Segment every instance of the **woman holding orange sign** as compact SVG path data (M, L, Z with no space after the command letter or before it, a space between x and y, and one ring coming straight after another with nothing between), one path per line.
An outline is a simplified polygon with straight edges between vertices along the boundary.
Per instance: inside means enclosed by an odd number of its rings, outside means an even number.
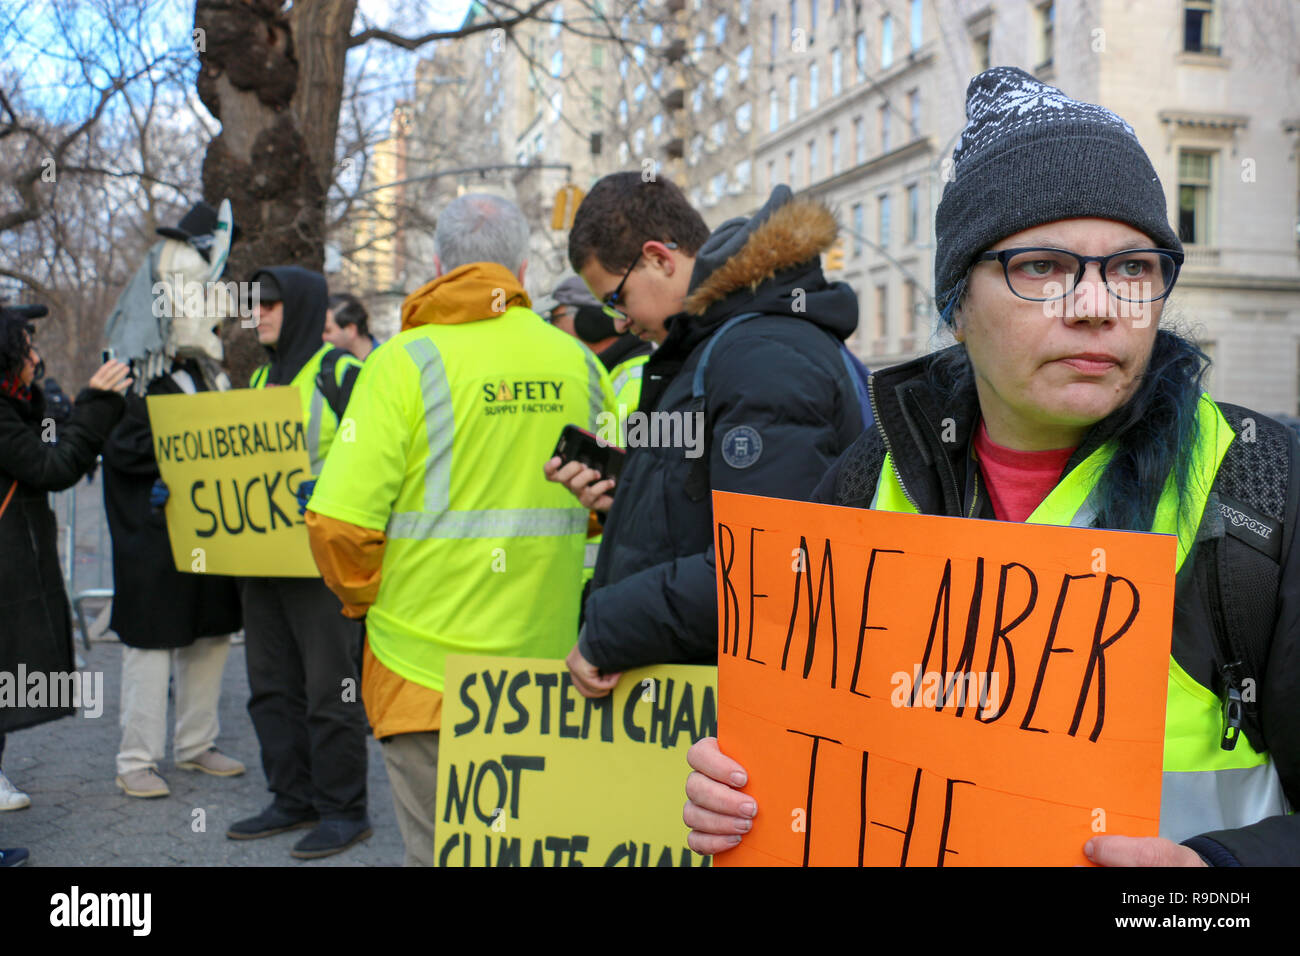
M1192 342L1158 325L1183 263L1181 242L1168 223L1163 187L1130 126L1108 110L1071 99L1018 69L999 67L974 77L967 91L967 118L936 219L936 304L958 345L872 376L871 393L876 423L835 465L813 496L822 503L905 512L1184 535L1178 557L1159 837L1094 836L1083 847L1087 858L1101 865L1271 865L1300 863L1300 819L1286 814L1300 798L1300 616L1300 548L1293 530L1300 501L1296 438L1287 428L1249 410L1213 403L1200 384L1208 359ZM708 737L691 749L685 817L694 851L717 854L738 845L758 812L744 769Z

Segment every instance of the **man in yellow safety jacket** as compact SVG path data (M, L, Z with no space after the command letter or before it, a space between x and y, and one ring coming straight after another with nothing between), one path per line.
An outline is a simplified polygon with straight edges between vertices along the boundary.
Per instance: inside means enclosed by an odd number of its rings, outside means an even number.
M654 350L654 345L628 332L620 334L598 300L590 293L581 277L570 276L559 283L549 297L553 304L542 313L555 326L584 342L599 358L609 373L617 410L618 436L622 437L628 414L637 409L640 399L643 368ZM584 584L592 579L601 538L602 516L593 510L590 519L584 561L583 578Z
M577 625L587 513L564 488L547 481L536 463L547 459L563 427L571 423L591 431L614 404L607 373L589 349L538 319L523 287L528 227L517 206L500 197L472 193L454 200L437 220L435 279L408 297L402 308L402 332L367 359L348 413L356 423L355 441L335 446L308 505L307 521L316 561L349 617L367 622L362 692L367 714L383 749L409 865L433 865L437 756L446 655L463 653L562 658Z
M366 808L366 722L359 702L339 689L357 685L361 627L339 615L339 602L319 578L243 578L242 588L250 698L248 707L260 745L263 766L274 802L259 814L231 825L226 835L232 839L255 839L302 827L313 827L291 850L295 858L317 858L340 852L372 835ZM312 474L318 475L334 438L361 364L349 354L322 343L328 289L323 275L296 266L262 269L252 277L258 292L255 326L260 343L267 348L271 361L254 372L250 384L254 388L285 386L299 390Z

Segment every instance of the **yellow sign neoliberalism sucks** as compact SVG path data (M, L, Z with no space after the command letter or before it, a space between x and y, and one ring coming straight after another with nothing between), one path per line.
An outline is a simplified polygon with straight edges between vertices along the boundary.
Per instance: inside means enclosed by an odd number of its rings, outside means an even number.
M298 390L276 388L147 397L157 463L170 494L165 510L174 561L179 571L248 576L315 577L319 574L311 554L303 516L299 515L295 494L298 483L311 477Z
M452 655L447 658L437 786L436 855L439 866L708 866L708 859L690 851L682 816L687 750L696 740L716 733L716 667L674 665L627 671L611 695L594 700L579 695L562 660Z

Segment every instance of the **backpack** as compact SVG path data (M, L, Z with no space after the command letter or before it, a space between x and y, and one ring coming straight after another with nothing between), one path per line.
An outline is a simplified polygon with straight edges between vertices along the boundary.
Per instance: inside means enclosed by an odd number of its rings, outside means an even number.
M705 376L712 351L725 334L740 323L767 314L759 312L750 312L736 315L727 320L708 341L695 370L692 382L692 411L702 411L705 416L705 446L703 454L693 462L686 484L686 491L691 501L702 501L710 491L709 470L713 429L708 410ZM837 339L841 360L854 387L862 419L864 431L869 430L874 422L867 384L871 372L847 347L843 341Z
M342 420L358 370L352 369L345 373L343 384L339 384L336 374L336 366L345 353L337 348L332 348L322 357L320 369L316 378L316 386L323 396L338 420Z
M1209 560L1201 560L1193 571L1210 603L1219 674L1224 684L1224 729L1221 747L1234 749L1242 732L1258 752L1271 749L1262 724L1255 692L1265 675L1278 604L1284 533L1294 528L1296 505L1292 491L1292 458L1296 437L1286 426L1242 407L1217 402L1219 409L1238 436L1229 448L1216 475L1198 534L1199 546L1207 551ZM1300 781L1285 787L1292 798Z

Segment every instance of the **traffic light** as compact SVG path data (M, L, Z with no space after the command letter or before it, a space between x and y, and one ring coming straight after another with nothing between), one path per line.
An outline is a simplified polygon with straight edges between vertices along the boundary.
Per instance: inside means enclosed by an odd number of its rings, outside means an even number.
M577 186L571 184L562 187L557 191L554 202L551 229L558 231L567 230L571 228L578 207L585 196L585 192Z
M842 238L837 240L833 246L827 251L823 268L823 272L834 272L843 271L844 267L844 241Z

